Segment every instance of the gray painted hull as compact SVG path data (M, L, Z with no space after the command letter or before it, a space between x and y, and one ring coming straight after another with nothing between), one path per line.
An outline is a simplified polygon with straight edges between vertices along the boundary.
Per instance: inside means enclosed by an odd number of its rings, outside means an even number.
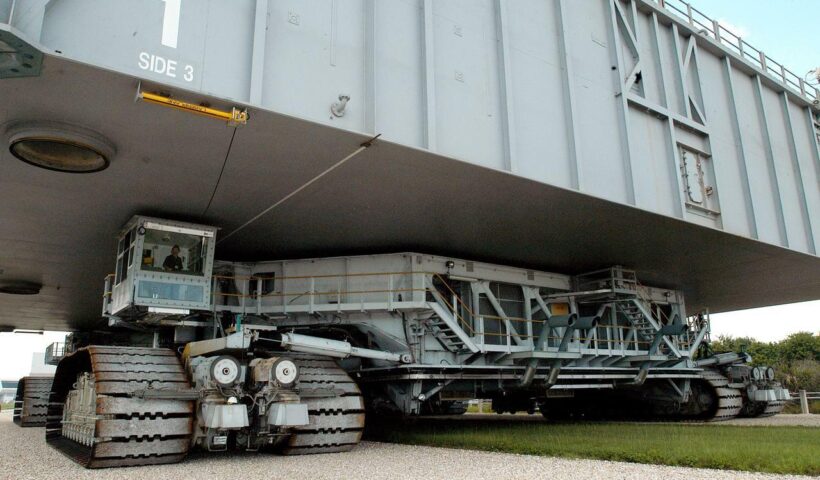
M647 2L532 2L531 9L421 1L405 21L397 20L405 2L326 2L334 22L311 24L313 13L289 11L282 2L234 2L209 1L192 13L183 5L177 50L161 45L162 1L139 16L98 30L82 28L84 0L54 3L17 2L13 33L46 52L39 77L0 79L0 124L29 120L53 120L82 125L107 137L118 149L110 169L91 175L67 175L33 168L0 149L0 266L4 278L43 283L41 294L31 297L0 295L0 325L22 328L86 328L98 324L103 277L113 270L116 231L134 212L220 226L222 237L339 161L376 133L385 135L368 149L221 244L216 257L232 260L290 258L413 250L575 274L619 263L633 269L647 282L684 291L690 312L707 306L714 312L820 298L818 149L813 133L811 98L780 86L776 78L728 52ZM222 108L248 105L252 120L235 130L218 121L134 101L139 79L145 91L159 91ZM680 144L707 154L715 194L706 206L692 204L682 177ZM194 83L139 69L141 49L199 59ZM228 15L243 18L249 28L238 41L196 32ZM320 54L327 25L340 25L332 42L338 65L310 64ZM471 34L505 22L500 43L475 41ZM330 106L340 92L353 97L346 116L331 119ZM636 65L627 38L637 36L643 87L627 76ZM533 51L533 39L521 33L553 39L554 52ZM393 37L412 23L418 43ZM492 73L484 87L470 90L470 79ZM674 47L696 74L675 64ZM466 60L492 52L489 66ZM126 2L104 2L98 8L124 9ZM547 67L542 73L532 61L541 54ZM545 14L526 26L526 12ZM361 6L364 20L347 18ZM281 56L300 44L305 52ZM346 41L364 32L360 45ZM317 3L315 16L327 6Z

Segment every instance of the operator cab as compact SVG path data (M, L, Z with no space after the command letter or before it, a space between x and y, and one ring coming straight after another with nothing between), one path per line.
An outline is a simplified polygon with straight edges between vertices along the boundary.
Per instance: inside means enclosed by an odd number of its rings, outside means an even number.
M211 303L211 279L215 246L216 227L207 226L140 216L134 216L121 231L118 237L117 259L115 273L106 278L106 290L103 315L129 317L149 312L174 313L186 314L193 310L209 310Z

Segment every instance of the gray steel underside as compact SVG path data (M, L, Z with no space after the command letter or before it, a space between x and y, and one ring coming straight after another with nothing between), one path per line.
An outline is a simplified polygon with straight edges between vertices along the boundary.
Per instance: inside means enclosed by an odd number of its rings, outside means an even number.
M117 230L135 213L216 225L226 234L356 149L367 137L266 111L252 110L250 124L237 130L231 146L233 129L218 121L135 101L136 78L46 55L41 77L0 80L0 124L21 120L59 120L98 130L118 147L110 169L90 175L61 174L32 167L12 157L4 145L0 157L0 279L41 281L45 288L37 296L0 295L0 325L31 329L79 329L99 326L103 277L114 269ZM645 283L684 290L690 312L708 306L715 312L820 298L820 258L751 240L426 152L381 141L217 247L217 259L254 260L413 250L573 274L617 264L634 269ZM196 97L217 106L227 106L222 100ZM227 158L212 204L207 207Z

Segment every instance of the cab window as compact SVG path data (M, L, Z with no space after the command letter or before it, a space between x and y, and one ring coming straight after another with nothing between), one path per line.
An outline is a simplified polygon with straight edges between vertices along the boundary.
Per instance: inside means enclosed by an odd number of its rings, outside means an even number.
M146 228L142 251L141 270L146 271L169 272L191 275L202 276L205 265L209 238L192 234Z
M118 247L117 265L116 268L115 284L119 284L123 281L127 279L129 268L132 264L134 245L135 238L132 231L129 231L120 241Z

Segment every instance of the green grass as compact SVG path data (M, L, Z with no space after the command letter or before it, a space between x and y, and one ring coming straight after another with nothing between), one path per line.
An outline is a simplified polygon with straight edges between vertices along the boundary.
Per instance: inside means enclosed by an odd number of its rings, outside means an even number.
M12 402L7 402L9 403L4 403L0 404L0 408L1 407L3 411L8 410L12 410L14 406L14 403Z
M467 412L470 413L494 413L489 402L485 404L472 404L468 405ZM479 410L481 406L482 411Z
M654 464L792 474L820 475L820 428L798 427L749 427L717 425L608 423L554 424L541 422L460 419L454 421L422 420L394 425L369 425L369 439L398 443L524 454L578 458L586 458Z
M788 402L782 413L789 414L798 414L802 413L801 407L799 402ZM809 409L810 413L815 414L820 414L820 401L809 401Z

